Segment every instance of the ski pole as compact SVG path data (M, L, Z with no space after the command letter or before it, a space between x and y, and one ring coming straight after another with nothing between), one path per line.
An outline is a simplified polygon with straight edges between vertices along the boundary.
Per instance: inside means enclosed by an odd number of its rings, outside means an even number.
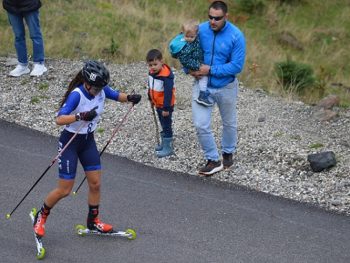
M122 120L119 123L119 124L114 130L110 138L106 144L103 148L99 155L101 157L103 153L108 146L111 142L113 138L117 132L120 128L123 123L124 123L127 117L131 111L134 107L134 104L132 104L127 112L124 116ZM77 188L73 193L73 195L76 195L81 187L85 181L86 180L86 176L85 175L83 179Z
M11 216L25 199L34 188L44 176L48 171L54 164L59 158L66 149L74 139L85 123L83 122L80 126L76 132L64 147L58 154L51 162L50 164L41 175L29 190L24 196L21 200L11 212L11 213L6 214L6 218L9 219Z
M152 113L155 125L156 132L155 136L157 144L158 145L160 145L159 132L159 128L158 123L155 112L154 106L150 100L150 104L152 111Z

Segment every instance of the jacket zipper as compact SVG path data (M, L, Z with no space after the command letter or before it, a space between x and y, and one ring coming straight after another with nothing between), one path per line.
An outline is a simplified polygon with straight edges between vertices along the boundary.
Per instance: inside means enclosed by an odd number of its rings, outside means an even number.
M217 33L215 31L214 33L214 38L212 46L212 52L210 66L211 67L213 62L214 56L215 45L216 37ZM209 85L207 86L211 86L211 78L209 74L208 79L208 83Z

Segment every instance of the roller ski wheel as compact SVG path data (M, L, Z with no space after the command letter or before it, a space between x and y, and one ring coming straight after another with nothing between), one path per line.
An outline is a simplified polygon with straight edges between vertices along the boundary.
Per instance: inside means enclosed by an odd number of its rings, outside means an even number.
M81 236L90 235L112 236L117 237L123 237L129 239L127 240L132 240L136 239L137 236L135 230L131 229L127 229L124 231L117 230L113 230L109 232L103 232L96 230L91 230L86 227L82 225L76 225L75 229L77 234Z
M36 258L39 260L41 260L45 258L46 251L44 247L43 248L42 237L36 235L36 234L33 230L36 243L37 253ZM34 224L35 218L37 214L37 209L33 207L29 215L32 221L32 227Z

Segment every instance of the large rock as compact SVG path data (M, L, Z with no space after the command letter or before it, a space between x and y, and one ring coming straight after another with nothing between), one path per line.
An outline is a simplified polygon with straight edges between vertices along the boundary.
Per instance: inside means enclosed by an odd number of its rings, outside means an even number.
M339 106L340 100L339 96L335 95L330 95L319 101L320 102L316 105L319 107L327 110L331 109L335 106Z
M320 172L324 170L325 169L332 167L336 165L336 160L334 152L330 151L326 151L328 152L324 152L313 154L309 154L308 156L308 160L313 171L316 172Z

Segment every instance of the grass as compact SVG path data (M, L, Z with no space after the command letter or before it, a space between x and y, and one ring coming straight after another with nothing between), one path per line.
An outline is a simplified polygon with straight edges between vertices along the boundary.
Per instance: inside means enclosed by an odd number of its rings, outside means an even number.
M47 91L49 87L49 84L46 82L41 82L39 85L38 89L41 91Z
M30 103L33 104L39 103L40 102L40 98L38 96L35 96L31 97Z
M312 149L318 149L323 147L325 146L321 143L314 143L310 145L309 148Z
M309 0L302 0L292 5L280 5L274 0L261 0L265 6L264 12L257 14L250 14L243 11L238 0L229 0L229 19L235 23L244 32L247 42L247 56L245 68L240 78L246 86L254 88L262 88L272 93L283 95L283 88L278 84L274 68L276 62L285 61L287 57L298 62L308 64L313 68L318 85L296 96L308 103L315 103L323 96L330 94L338 94L341 98L341 106L346 107L350 105L349 83L350 71L350 52L346 52L350 38L350 5L348 0L327 1ZM46 57L76 59L99 58L117 63L127 63L139 61L143 61L148 50L152 48L158 48L163 51L166 62L172 66L179 67L178 61L172 59L167 49L169 40L180 31L181 23L188 18L196 18L204 22L207 18L208 1L166 0L162 1L148 0L57 0L53 1L43 0L43 6L40 10L40 16L45 45ZM0 15L0 55L4 56L15 53L13 45L13 34L7 20L6 12L1 8ZM278 36L283 31L293 34L303 47L303 51L286 46L282 46L278 41ZM27 38L28 50L31 50L31 41ZM334 87L331 83L342 83Z

